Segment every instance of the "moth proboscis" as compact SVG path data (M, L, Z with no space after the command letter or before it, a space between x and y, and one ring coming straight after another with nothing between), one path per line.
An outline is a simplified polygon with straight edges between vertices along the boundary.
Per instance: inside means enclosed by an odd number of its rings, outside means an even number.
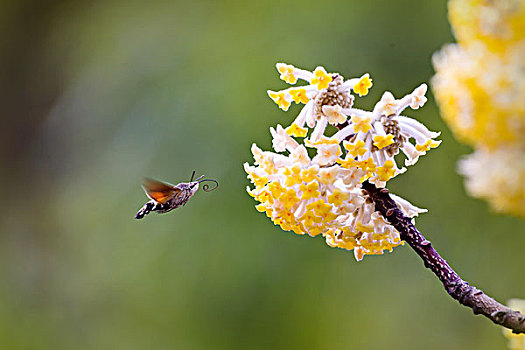
M204 191L208 192L218 188L218 181L211 179L203 179L204 175L201 176L193 181L195 171L193 171L190 182L173 185L169 183L147 178L143 178L142 187L146 194L150 199L137 213L135 217L137 219L141 219L146 215L153 211L160 213L165 213L177 208L185 205L188 201L197 191L201 182L207 181L211 181L215 183L215 186L210 189L209 185L205 184L202 186Z

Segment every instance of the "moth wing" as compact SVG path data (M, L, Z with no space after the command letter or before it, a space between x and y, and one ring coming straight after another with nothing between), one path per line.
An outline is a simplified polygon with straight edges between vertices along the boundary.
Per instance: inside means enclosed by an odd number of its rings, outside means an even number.
M142 186L147 196L152 199L159 203L163 204L167 202L171 198L179 193L180 193L181 189L171 184L147 178L142 180Z

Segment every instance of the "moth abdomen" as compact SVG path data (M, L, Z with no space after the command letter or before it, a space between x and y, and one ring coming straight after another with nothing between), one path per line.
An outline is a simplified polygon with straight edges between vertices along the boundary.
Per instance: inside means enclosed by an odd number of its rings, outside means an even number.
M150 202L147 202L137 213L135 217L137 219L142 219L145 215L149 214L153 209L154 211L154 204L151 200Z
M153 211L155 211L158 213L165 213L172 210L176 208L178 206L174 206L173 201L171 200L165 203L157 203L154 208Z

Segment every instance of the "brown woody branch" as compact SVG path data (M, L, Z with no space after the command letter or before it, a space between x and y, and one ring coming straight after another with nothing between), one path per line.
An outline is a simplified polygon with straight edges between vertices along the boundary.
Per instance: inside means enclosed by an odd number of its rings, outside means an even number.
M501 304L481 291L460 278L457 274L438 253L431 244L415 227L412 223L410 218L405 217L397 206L393 199L390 197L386 188L379 189L366 180L363 184L363 189L367 191L372 200L374 201L376 210L380 212L400 233L401 239L407 242L423 260L425 267L430 269L438 278L442 283L449 295L463 305L471 308L474 314L482 314L497 324L510 329L516 334L525 333L525 315L511 309Z

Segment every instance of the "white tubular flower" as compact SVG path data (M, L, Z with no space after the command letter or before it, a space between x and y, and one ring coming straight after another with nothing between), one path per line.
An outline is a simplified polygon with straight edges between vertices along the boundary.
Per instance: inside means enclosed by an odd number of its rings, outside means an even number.
M329 123L333 125L345 123L347 119L347 116L342 113L341 114L342 107L338 105L334 106L324 105L322 108L322 112L326 117Z
M310 164L310 159L306 148L302 145L297 146L294 150L290 152L290 162L302 165L303 166Z
M415 89L411 95L411 99L410 106L413 109L417 109L421 107L426 103L427 99L425 95L427 91L427 87L428 88L426 84L422 84L417 88Z
M273 138L272 141L272 146L276 152L283 152L287 150L291 152L300 145L288 134L279 123L276 128L270 127L270 132Z
M416 207L406 200L396 195L391 193L390 195L405 216L412 217L418 216L419 214L428 212L428 210L426 209Z
M376 108L374 108L374 112L379 115L387 117L396 114L398 109L400 105L399 103L390 92L386 91L383 95L380 101L376 106Z
M322 166L329 166L335 164L338 158L342 153L341 149L339 144L321 144L317 149L317 154L312 161L315 162Z
M363 259L364 255L379 254L401 244L399 232L376 211L373 203L362 189L362 183L367 180L380 187L385 186L387 180L407 170L398 168L394 157L402 150L407 156L407 165L412 165L431 148L440 144L433 139L440 134L431 132L419 122L399 114L408 107L419 108L425 103L426 84L422 85L398 101L387 91L371 112L352 107L355 98L351 91L360 96L366 95L372 84L369 74L347 80L337 73L327 73L323 67L317 67L313 73L280 62L277 67L282 79L291 84L296 84L298 80L305 80L308 84L279 91L269 91L269 96L284 110L288 109L292 101L304 105L297 117L288 127L277 126L270 129L273 148L276 153L263 151L253 144L252 149L256 166L245 165L245 170L255 187L247 192L260 203L256 208L285 230L312 236L323 235L328 245L353 250L357 260ZM405 215L412 217L424 211L399 198L394 198ZM326 134L328 124L334 125L340 130L331 136Z

